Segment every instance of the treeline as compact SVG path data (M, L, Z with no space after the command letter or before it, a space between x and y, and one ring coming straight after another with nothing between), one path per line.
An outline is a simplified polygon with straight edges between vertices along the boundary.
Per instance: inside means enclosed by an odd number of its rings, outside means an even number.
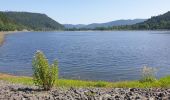
M97 27L92 29L88 28L64 28L64 26L47 16L48 15L36 13L22 12L0 12L0 31L15 31L15 30L19 31L23 30L38 31L53 31L57 30L74 31L80 31L97 30L134 30L165 30L163 29L169 30L170 28L170 12L165 13L165 14L153 17L141 23L139 23L132 25L127 25L108 27Z
M63 30L64 28L61 24L52 19L46 15L44 14L35 13L23 12L0 12L0 31L12 31L16 30L19 31L24 30L41 31L50 31L59 30Z
M153 17L150 19L142 23L136 24L142 27L140 28L151 29L151 30L158 29L170 29L170 11L166 13L165 14Z
M107 27L97 27L92 29L90 28L68 28L64 30L69 31L91 31L89 30L94 31L101 30L99 31L112 30L131 30L140 29L135 26L129 25L121 25L123 26L119 26Z

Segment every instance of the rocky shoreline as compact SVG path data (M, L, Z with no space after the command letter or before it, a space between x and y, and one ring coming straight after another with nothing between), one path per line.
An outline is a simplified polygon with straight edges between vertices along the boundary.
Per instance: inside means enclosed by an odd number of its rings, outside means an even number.
M2 81L0 81L0 100L170 100L170 89L146 89L128 88L130 89L116 88L109 89L103 88L57 88L53 89L50 91L43 91L39 89L35 86L28 86L20 84L13 84L8 82Z

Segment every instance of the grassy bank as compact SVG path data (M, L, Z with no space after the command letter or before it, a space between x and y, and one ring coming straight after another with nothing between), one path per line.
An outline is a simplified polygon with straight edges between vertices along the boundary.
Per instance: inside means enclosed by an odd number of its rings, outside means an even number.
M164 77L154 82L143 82L143 83L139 81L129 81L113 82L96 81L86 81L76 80L60 79L56 81L55 86L58 87L95 87L112 88L170 88L170 76L165 76L167 77ZM33 85L33 82L31 77L20 76L16 76L4 74L0 74L0 80L9 81L7 82L16 83L28 85Z

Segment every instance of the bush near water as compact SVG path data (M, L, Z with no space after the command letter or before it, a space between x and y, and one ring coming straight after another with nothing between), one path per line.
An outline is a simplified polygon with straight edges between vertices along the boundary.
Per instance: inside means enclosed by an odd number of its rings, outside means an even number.
M58 63L56 59L52 65L49 65L48 61L43 53L44 52L38 51L37 51L34 58L33 59L33 64L32 62L33 70L33 80L36 85L43 88L45 90L50 90L53 86L54 85L56 80L58 79Z

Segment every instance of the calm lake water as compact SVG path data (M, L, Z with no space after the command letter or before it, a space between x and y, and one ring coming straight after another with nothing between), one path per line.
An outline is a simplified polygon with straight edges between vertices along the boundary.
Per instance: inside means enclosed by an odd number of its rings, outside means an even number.
M112 32L36 32L22 33L10 34L6 36L5 42L0 48L0 72L10 73L18 75L26 75L30 76L32 73L32 67L31 65L33 56L36 50L42 50L45 54L51 63L56 57L58 59L59 63L60 77L65 78L88 80L102 80L111 81L128 80L132 80L139 79L141 75L140 71L143 65L145 65L157 68L157 77L161 77L170 74L170 36L170 32L148 31L114 31Z

